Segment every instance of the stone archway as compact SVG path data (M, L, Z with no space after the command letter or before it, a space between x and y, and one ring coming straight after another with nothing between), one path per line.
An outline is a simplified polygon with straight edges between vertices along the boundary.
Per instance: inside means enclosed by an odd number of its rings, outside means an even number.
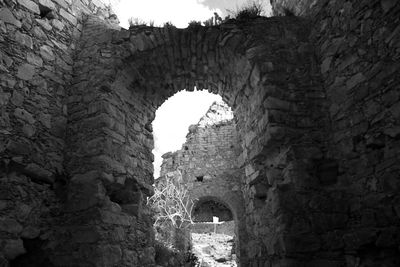
M119 226L129 237L134 229L139 229L143 237L135 237L136 246L129 245L125 240L118 242L111 241L99 228L99 239L91 257L95 259L111 246L113 250L120 251L113 259L121 265L138 260L150 266L153 252L151 224L146 205L141 203L138 216L131 216L118 208L107 193L113 184L125 184L130 180L144 197L151 195L153 179L151 162L153 145L151 124L158 106L179 90L197 88L220 94L225 102L232 107L236 118L243 151L238 157L239 165L246 170L243 179L243 197L241 201L247 221L243 225L243 234L247 232L252 243L246 247L246 253L251 260L250 264L268 261L276 255L283 257L283 249L274 249L280 244L283 233L283 215L292 211L277 207L281 192L272 186L293 183L297 174L303 170L290 165L292 158L285 155L294 151L290 144L296 140L296 149L301 149L304 143L308 150L315 144L304 134L315 130L312 120L315 98L306 91L319 91L317 86L303 80L312 81L311 73L312 60L307 29L301 20L294 18L257 19L250 23L229 23L216 27L201 27L188 29L140 27L125 31L111 30L97 20L90 18L84 31L79 59L75 66L76 82L69 92L69 145L66 158L67 168L71 176L68 207L76 215L93 211L101 223L107 228L114 229ZM82 245L70 238L71 246L79 249ZM286 166L291 166L291 173L282 173ZM266 201L271 198L275 206L271 207ZM295 159L300 160L308 155L302 155ZM126 259L124 255L136 255ZM300 112L302 120L296 116Z
M223 202L216 198L210 197L204 197L204 198L197 200L194 206L193 211L193 220L196 222L213 222L213 217L218 217L220 221L233 221L234 219L233 215L229 207L226 206Z
M205 200L212 200L223 204L229 209L233 216L233 220L235 224L235 236L236 250L237 260L238 266L248 266L250 260L247 258L246 245L248 240L248 236L245 224L245 217L244 202L242 196L238 192L230 191L229 189L221 187L214 187L212 190L204 188L197 188L190 191L190 195L194 201L194 208L200 203Z

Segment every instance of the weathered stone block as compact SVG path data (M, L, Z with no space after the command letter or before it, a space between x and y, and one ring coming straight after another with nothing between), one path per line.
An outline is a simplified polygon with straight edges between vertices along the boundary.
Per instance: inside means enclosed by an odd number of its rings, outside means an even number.
M28 35L22 33L18 31L17 31L15 35L15 38L16 42L20 43L20 44L25 46L31 49L33 48L32 38Z
M37 238L40 234L40 229L32 226L25 227L21 234L21 237L27 239L32 239Z
M68 9L69 4L69 0L68 2L64 0L54 0L54 2L55 2L59 5L65 9Z
M18 107L22 105L24 100L24 96L16 90L14 90L11 100L11 104L12 103L16 106Z
M43 59L50 61L51 61L55 60L55 56L53 52L52 48L46 45L44 45L40 47L40 55L41 55Z
M77 24L77 19L71 14L64 9L62 7L60 10L60 15L66 19L74 26Z
M17 2L21 5L25 7L32 12L36 14L40 14L40 10L38 5L34 2L30 0L17 0Z
M9 233L15 234L19 234L23 229L23 228L16 220L7 218L0 218L0 231L3 231Z
M48 183L53 183L54 181L54 177L53 173L34 163L30 163L32 164L28 164L25 168L25 171L34 179Z
M10 151L11 154L20 155L26 155L32 152L32 148L30 144L25 142L26 141L18 140L10 140L7 145L7 150Z
M41 5L53 10L57 9L56 8L55 5L52 1L48 0L39 0L39 4L41 4Z
M34 27L33 32L37 38L46 40L47 39L47 35L45 34L41 28L42 27L43 28L47 31L51 31L52 30L52 26L49 24L47 20L40 19L36 19L36 21L41 27Z
M62 31L64 29L65 25L64 23L59 20L55 19L54 18L51 22L52 26L53 26L60 31Z
M70 188L71 192L67 201L67 209L70 211L81 211L100 204L104 202L105 196L105 191L104 187L101 182L96 179L91 179L87 178L79 179L76 174L71 180Z
M28 63L33 64L31 65L35 65L39 67L42 67L43 63L43 61L40 57L33 53L29 52L27 54L27 59Z
M119 214L108 211L102 210L101 213L101 217L103 222L111 224L119 225L123 225L128 226L132 223L132 221L131 217L124 214Z
M5 106L7 105L11 96L11 94L9 93L4 93L1 89L0 92L0 107Z
M332 57L328 57L325 59L324 60L321 65L321 73L323 73L323 74L327 72L329 71L327 70L329 70L332 59Z
M26 251L23 245L23 241L20 239L16 240L6 240L5 243L3 250L4 255L8 260L12 260L16 258L18 256L25 253Z
M36 132L36 128L29 124L24 124L26 125L22 126L22 131L26 137L32 137Z
M35 74L35 66L28 64L22 64L18 69L17 77L24 80L31 80Z
M366 80L366 78L362 73L358 73L353 76L346 82L346 86L347 90L351 90L352 89L358 85Z
M14 116L30 124L34 124L36 120L34 118L32 114L25 110L20 108L16 108L14 111Z
M20 28L22 24L21 23L20 21L16 19L11 11L7 8L4 7L0 9L0 20L4 21L6 23L12 24L16 26L18 28Z

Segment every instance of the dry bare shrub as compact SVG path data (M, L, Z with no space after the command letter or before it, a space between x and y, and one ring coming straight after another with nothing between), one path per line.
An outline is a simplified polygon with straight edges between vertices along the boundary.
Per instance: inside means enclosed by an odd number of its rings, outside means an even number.
M192 216L192 210L194 205L193 200L190 199L188 192L184 185L165 176L165 179L155 187L155 194L147 200L154 213L154 228L156 232L156 239L172 247L176 243L175 236L177 229L187 228L193 223ZM178 170L179 175L181 175Z
M264 11L263 5L261 1L253 0L243 5L239 8L236 8L236 10L227 10L228 13L234 18L238 20L248 20L256 18L262 15L263 15Z

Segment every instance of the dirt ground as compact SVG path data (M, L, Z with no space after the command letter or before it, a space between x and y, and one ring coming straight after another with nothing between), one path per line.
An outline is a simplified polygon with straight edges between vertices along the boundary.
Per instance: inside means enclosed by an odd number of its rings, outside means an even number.
M235 254L232 254L232 249L234 241L234 237L228 235L211 233L203 234L192 233L193 252L198 258L199 263L198 267L236 267Z

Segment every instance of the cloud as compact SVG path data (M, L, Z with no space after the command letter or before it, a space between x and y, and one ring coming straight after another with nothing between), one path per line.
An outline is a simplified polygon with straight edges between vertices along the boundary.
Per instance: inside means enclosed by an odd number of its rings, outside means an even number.
M171 22L176 26L180 28L186 28L189 22L193 20L199 21L203 21L213 16L213 12L222 12L218 9L208 7L196 0L167 0L169 1L161 0L123 0L115 7L115 11L123 27L128 28L128 19L132 17L148 22L153 20L156 26L161 26L166 22Z

